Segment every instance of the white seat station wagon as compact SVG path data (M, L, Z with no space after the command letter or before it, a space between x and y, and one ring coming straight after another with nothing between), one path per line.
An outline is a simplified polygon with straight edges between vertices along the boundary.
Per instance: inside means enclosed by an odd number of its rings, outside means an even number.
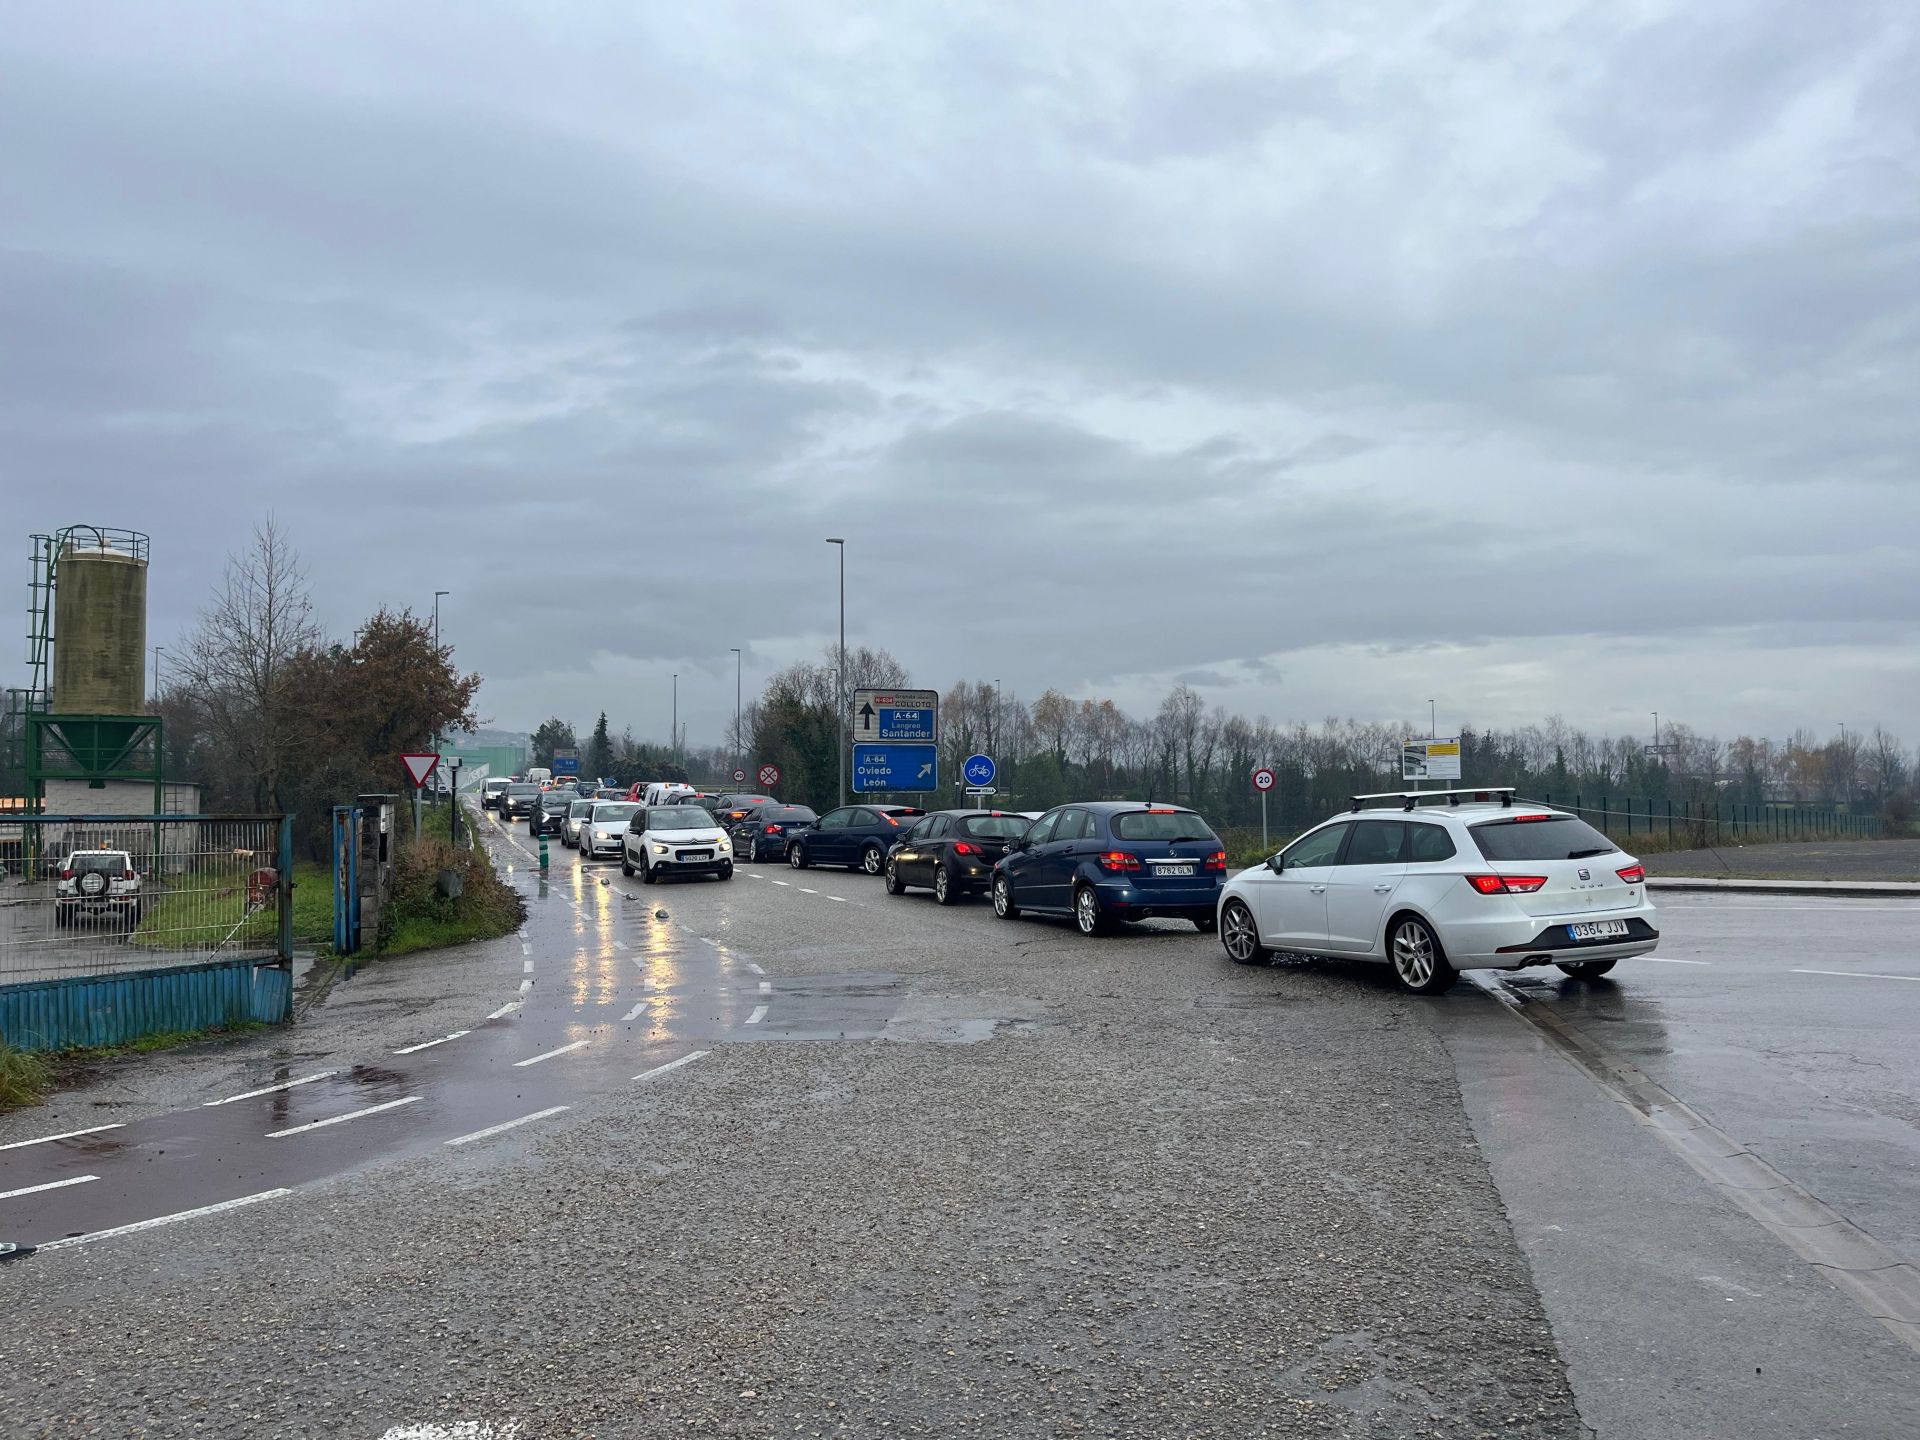
M1660 940L1641 865L1577 816L1514 798L1507 788L1355 796L1352 811L1309 830L1268 861L1230 879L1219 904L1219 933L1230 958L1242 965L1263 962L1272 951L1389 963L1404 990L1428 995L1448 989L1460 969L1514 969L1551 964L1579 979L1603 976L1620 959L1649 953Z

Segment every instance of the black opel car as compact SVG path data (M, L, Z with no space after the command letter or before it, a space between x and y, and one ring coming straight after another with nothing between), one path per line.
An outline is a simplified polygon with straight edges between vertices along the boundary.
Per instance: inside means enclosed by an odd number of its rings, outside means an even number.
M985 890L990 885L994 864L1006 854L1009 842L1025 834L1031 822L1023 815L969 809L930 812L890 849L885 866L885 888L890 895L902 895L911 885L930 887L940 904L956 904L964 895Z
M812 826L787 836L786 857L791 867L799 870L813 864L846 866L876 876L882 873L886 854L896 839L903 835L924 812L914 807L886 804L848 805L827 813Z
M509 820L521 816L530 816L537 807L541 790L537 783L516 781L509 784L501 794L497 806L500 817Z

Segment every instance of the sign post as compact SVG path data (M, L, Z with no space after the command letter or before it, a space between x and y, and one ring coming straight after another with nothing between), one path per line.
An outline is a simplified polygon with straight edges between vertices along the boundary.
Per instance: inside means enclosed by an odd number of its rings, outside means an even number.
M440 757L436 752L402 754L401 758L413 789L412 804L414 840L419 840L421 832L421 806L420 791L436 768Z
M967 788L967 792L979 801L994 793L993 783L997 773L997 768L992 758L983 753L975 753L964 762L962 772ZM975 808L986 808L982 803Z
M449 793L450 809L449 814L450 836L453 845L457 848L460 842L460 819L459 774L462 763L462 757L455 755L448 758L449 776Z
M1260 796L1261 800L1263 850L1268 849L1270 845L1268 826L1267 796L1275 784L1275 774L1269 765L1262 765L1255 768L1251 776L1253 786Z
M1407 739L1401 746L1402 779L1407 781L1442 780L1462 780L1461 745L1458 737Z

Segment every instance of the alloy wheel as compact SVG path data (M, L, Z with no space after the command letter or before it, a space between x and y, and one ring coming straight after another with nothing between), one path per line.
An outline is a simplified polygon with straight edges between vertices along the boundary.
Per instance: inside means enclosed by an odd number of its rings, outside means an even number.
M1433 938L1423 923L1409 919L1396 929L1393 944L1393 961L1396 972L1403 983L1410 988L1417 989L1430 984L1434 978L1435 958Z
M1259 956L1260 948L1256 925L1250 913L1238 902L1227 905L1222 915L1220 928L1223 945L1232 961L1241 964L1250 964Z

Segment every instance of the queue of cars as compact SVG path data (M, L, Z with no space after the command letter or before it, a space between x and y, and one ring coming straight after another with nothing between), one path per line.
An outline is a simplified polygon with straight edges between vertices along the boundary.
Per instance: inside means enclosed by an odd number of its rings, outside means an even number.
M1462 969L1518 969L1549 964L1580 980L1604 976L1621 959L1652 952L1660 940L1642 866L1578 816L1518 798L1507 788L1356 796L1351 810L1313 827L1258 865L1230 875L1224 843L1200 813L1182 805L1112 800L1063 804L1043 813L943 810L862 801L818 814L763 794L699 792L692 787L642 783L617 800L568 792L550 803L538 786L507 783L496 801L503 817L526 814L532 834L552 829L587 858L619 856L624 873L652 882L669 873L732 876L736 864L784 859L794 870L836 865L881 878L889 896L924 888L943 906L985 893L1000 919L1060 915L1089 937L1150 917L1184 919L1219 938L1230 960L1254 965L1278 953L1385 963L1404 990L1429 995L1448 989Z

